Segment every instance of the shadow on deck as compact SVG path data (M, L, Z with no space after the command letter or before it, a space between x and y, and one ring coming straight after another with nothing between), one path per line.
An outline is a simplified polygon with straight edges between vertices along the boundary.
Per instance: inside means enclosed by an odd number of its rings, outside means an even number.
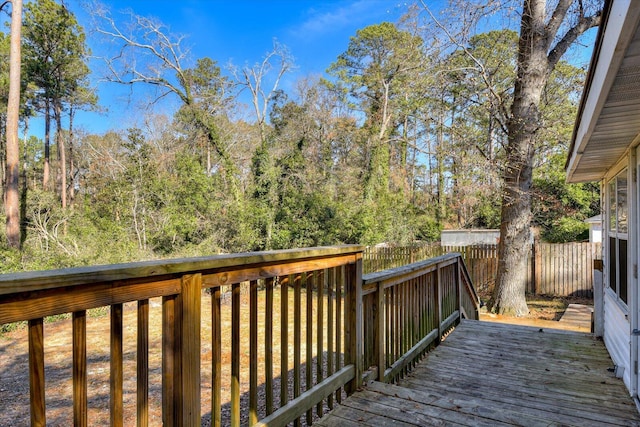
M622 381L607 370L614 366L602 342L588 334L494 323L465 320L397 385L374 382L348 398L338 407L314 424L320 426L366 426L451 425L488 426L511 425L539 426L560 425L593 426L613 425L640 426L640 416Z

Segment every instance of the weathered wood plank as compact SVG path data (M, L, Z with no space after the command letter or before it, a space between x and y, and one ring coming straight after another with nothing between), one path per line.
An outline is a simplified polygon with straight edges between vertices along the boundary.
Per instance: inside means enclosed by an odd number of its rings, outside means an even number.
M272 413L274 409L273 400L273 318L274 300L273 296L274 288L274 278L267 278L265 281L265 395L266 414L268 415Z
M201 342L201 300L202 278L201 274L185 275L182 279L182 292L180 297L182 301L181 337L181 373L182 425L201 425L201 404L200 387L201 381L200 364Z
M336 409L312 425L316 426L337 427L346 427L365 426L376 427L393 425L397 425L395 420L383 416L377 415L351 407L339 406Z
M232 328L231 335L231 342L232 346L231 355L231 427L240 427L240 418L241 414L240 403L240 326L240 283L234 283L232 287L232 319L231 324Z
M334 351L334 344L333 346L335 332L334 331L334 318L335 314L333 304L335 293L334 291L336 276L335 268L329 269L327 297L328 302L327 313L328 311L327 330L327 353L328 357L327 364L327 376L329 377L334 374L334 360L335 356ZM330 394L327 399L327 404L329 409L333 409L333 394Z
M346 400L344 405L354 409L372 414L385 420L381 425L392 425L433 426L466 425L461 423L462 419L457 413L440 408L424 405L424 407L402 399L395 399L377 394L371 394L367 391L363 391ZM418 406L419 411L414 411L412 407ZM450 416L459 421L452 421ZM488 423L482 427L489 427ZM466 424L468 427L472 424Z
M149 300L138 301L137 312L137 362L136 366L137 378L136 376L137 384L136 390L137 402L137 427L147 427L149 415Z
M172 426L176 425L175 421L174 401L177 391L175 381L176 337L174 332L176 327L175 316L176 296L167 296L163 297L162 310L162 414L163 426Z
M320 247L234 254L228 254L205 257L187 258L95 266L19 273L5 274L0 277L0 295L39 291L45 289L75 286L96 283L127 281L143 278L146 282L149 278L165 276L181 276L188 273L207 272L214 275L216 271L247 268L254 266L267 266L271 264L290 264L315 258L347 257L349 262L356 262L365 247L357 245L341 245L343 246ZM322 268L333 263L322 261L316 268Z
M589 423L604 423L615 424L626 417L631 406L616 404L606 399L573 398L559 391L530 388L523 384L511 383L512 384L492 383L490 387L483 383L478 383L477 376L464 378L455 377L456 387L452 388L450 383L446 384L430 379L412 376L406 380L403 386L415 395L413 399L417 399L417 392L426 390L430 399L436 398L446 400L455 399L467 402L480 402L485 409L499 412L509 408L510 411L526 414L542 419L551 419L565 423L585 425ZM602 411L603 406L607 408L606 413Z
M280 385L280 406L285 406L289 399L288 391L289 377L289 361L288 356L289 352L288 335L288 326L289 322L288 317L289 311L288 306L289 298L288 294L291 277L292 276L281 278L281 295L280 300L281 304L280 313L280 326L281 330L280 357L281 364L280 365L281 376Z
M21 293L11 296L0 298L0 324L24 320L28 318L36 318L84 310L145 299L176 294L180 292L180 279L175 279L138 283L105 283L80 287L62 288L35 292L27 294Z
M30 404L31 426L42 427L46 426L45 397L45 380L44 357L44 347L43 318L30 320L28 323L29 349L29 376Z
M122 304L116 304L111 306L110 357L110 422L113 427L123 426L123 308Z
M288 402L271 415L258 422L257 426L261 427L286 425L303 415L306 411L324 399L338 388L353 380L356 371L354 365L350 365L343 368L330 377L318 384L311 390L307 390L298 397Z
M306 297L306 332L305 336L306 356L305 377L307 390L313 387L313 366L312 362L313 358L313 329L311 326L313 323L313 289L316 278L314 274L307 274L306 277L305 289ZM313 413L312 408L309 408L305 415L307 424L311 425L313 418Z
M72 316L72 353L73 351L72 362L73 402L74 426L78 427L87 426L87 360L86 337L86 311L74 312Z
M372 425L373 420L384 426L391 420L414 425L522 425L533 426L564 425L587 426L640 426L640 415L622 382L605 368L613 365L602 343L585 334L576 333L542 332L535 328L465 320L397 385L374 382L349 397L335 414L331 413L320 421L326 425L339 425L339 420L358 420L359 425Z
M294 333L294 344L293 393L293 398L297 398L301 393L301 311L302 307L301 296L301 275L296 275L294 279L294 317L293 321ZM294 427L300 426L300 418L294 420Z
M249 426L254 425L258 419L258 333L258 285L257 281L250 281L250 305L249 314L250 318L249 322L250 332L250 378L249 415Z
M324 351L323 346L324 342L324 303L323 305L324 297L324 290L327 284L327 274L326 270L317 271L319 277L316 283L317 285L317 303L316 308L317 312L316 337L316 346L317 350L316 363L316 382L319 383L323 380L323 372L324 362L323 357ZM317 405L316 410L318 417L322 417L323 413L323 404L321 400Z
M219 427L221 424L221 404L222 364L221 360L222 346L221 325L222 321L221 312L221 292L220 287L211 288L211 321L212 329L211 333L212 347L212 367L211 414L212 427Z

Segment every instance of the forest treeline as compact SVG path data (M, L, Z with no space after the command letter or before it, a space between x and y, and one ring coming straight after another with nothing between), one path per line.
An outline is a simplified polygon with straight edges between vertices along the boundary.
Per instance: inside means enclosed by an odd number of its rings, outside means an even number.
M348 243L371 244L438 240L442 228L498 228L500 223L501 183L505 163L506 121L514 87L518 34L509 29L497 29L470 37L463 44L445 47L421 26L421 15L411 8L398 23L384 22L358 30L349 41L347 49L328 66L325 75L302 77L290 92L280 88L296 63L287 47L275 42L271 51L252 66L220 67L225 58L185 56L180 38L153 19L132 15L126 24L103 9L93 11L97 22L90 35L109 39L114 47L113 57L102 58L110 84L151 85L159 98L172 97L181 104L172 117L141 111L144 119L139 127L91 135L75 118L78 110L102 109L91 82L97 80L90 67L86 30L63 4L52 0L36 0L25 5L23 24L21 126L26 136L21 140L21 248L9 248L3 229L0 233L0 272L122 262L144 259ZM565 185L564 163L585 73L583 69L560 61L546 87L541 108L544 129L538 131L533 189L533 221L545 241L583 240L589 234L583 220L599 212L599 187L595 184ZM0 33L0 122L5 123L8 91L9 33ZM45 134L33 135L28 126L35 116L45 119ZM3 184L6 176L6 137L3 124L0 133ZM125 24L134 31L124 34Z

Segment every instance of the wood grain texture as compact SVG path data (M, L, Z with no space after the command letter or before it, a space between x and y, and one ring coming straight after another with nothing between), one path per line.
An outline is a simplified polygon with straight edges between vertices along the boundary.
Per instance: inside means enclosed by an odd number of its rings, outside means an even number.
M110 425L113 427L122 427L124 419L123 408L123 308L122 304L115 304L111 306L110 357Z
M222 374L222 332L221 324L222 320L221 313L221 291L219 286L211 289L212 294L211 298L212 312L211 318L212 322L212 389L211 410L212 414L211 418L213 427L217 427L221 426L221 396Z
M79 427L87 426L87 357L86 334L86 311L74 312L72 316L72 370L74 426Z
M182 313L180 334L181 340L181 355L180 366L182 373L181 377L182 383L181 391L182 405L182 426L197 426L201 424L201 398L200 394L201 378L200 370L201 336L201 309L202 277L201 273L192 275L187 275L182 278L182 291L181 295L182 305Z
M253 265L265 265L281 263L287 264L297 261L354 255L363 251L365 247L357 245L342 245L344 246L321 247L235 254L153 261L62 269L0 275L0 295L13 294L21 292L31 292L46 289L110 282L126 281L166 276L180 277L186 274L202 272L202 273L236 269L244 267L248 268Z
M31 426L42 427L46 426L45 397L45 380L44 357L44 347L43 318L30 320L28 323L29 349L29 376L30 404Z
M273 278L267 278L265 281L265 398L266 414L269 415L274 411L273 396L273 318L274 300L273 296L274 288L274 282Z
M241 265L216 273L209 274L204 277L204 283L205 287L227 285L241 282L268 278L271 277L285 277L296 274L324 269L355 262L355 254L344 255L295 261L268 264L266 263L254 265Z
M64 287L36 292L22 292L12 295L6 295L0 298L0 324L59 314L68 313L133 301L176 294L180 292L180 279L169 279L168 280L150 281L121 282L94 284L74 287Z
M317 312L316 329L316 349L317 353L316 360L316 383L320 383L323 379L323 372L324 362L323 358L324 350L323 346L324 340L324 303L324 290L326 287L327 275L326 270L321 270L316 272L318 276L316 283L316 295L317 301L316 308ZM321 417L323 413L323 402L318 402L316 409L317 417Z
M138 301L137 312L137 357L136 370L137 374L136 379L136 389L137 403L136 401L137 423L137 427L147 427L149 419L149 299Z
M280 333L281 337L280 348L280 369L281 373L280 382L280 407L286 405L289 400L288 390L289 380L288 356L289 352L288 335L288 329L289 321L288 317L289 311L288 307L289 297L289 288L291 276L288 277L280 278L280 289L281 293L280 300Z
M294 331L293 378L293 399L297 398L301 393L301 337L302 287L301 283L302 279L302 275L298 274L293 278L294 296L294 312L293 325ZM294 427L297 427L301 425L299 417L294 422Z
M176 335L174 331L176 330L175 314L176 296L163 297L162 308L162 414L163 426L172 426L176 425L176 420L174 402L176 393L175 374L176 344Z
M251 424L258 422L258 338L263 324L257 320L257 293L259 282L265 284L266 301L264 334L266 407L267 417L274 412L273 362L280 363L280 408L287 407L292 401L312 403L319 415L323 414L322 400L331 394L328 402L331 407L333 395L340 400L344 383L333 378L338 371L342 380L346 378L344 368L359 373L348 377L354 390L360 382L362 337L361 277L362 259L360 246L317 248L105 266L0 276L0 323L32 319L31 377L33 425L45 425L44 350L41 317L73 312L73 371L74 421L76 425L87 425L87 373L86 310L98 307L111 307L109 413L111 425L124 425L124 348L131 347L124 342L123 307L124 303L137 302L136 373L136 418L138 426L147 426L149 422L149 396L154 384L149 384L149 298L162 297L162 424L168 426L201 424L200 388L201 384L201 296L203 289L212 288L212 425L221 425L220 391L225 385L221 384L221 288L231 288L231 340L233 344L231 363L231 426L240 423L240 355L245 343L240 343L241 318L240 281L250 278L250 337L249 350L251 362L249 395ZM302 386L303 344L310 353L306 360L307 383ZM274 356L274 320L279 327L279 354ZM352 351L351 360L344 359L341 353L346 347ZM348 325L352 333L351 342L341 330ZM280 285L279 303L274 302L274 288ZM306 316L306 339L304 345L301 327ZM294 307L290 307L289 290L293 290ZM292 374L294 383L291 391L287 388ZM317 393L329 393L317 401ZM302 302L303 287L306 293L306 302ZM292 326L293 342L288 336ZM328 385L339 384L330 391Z
M606 369L613 364L603 343L586 334L494 323L465 320L397 385L374 382L347 398L340 407L326 415L316 425L349 425L345 420L356 421L356 425L403 425L534 426L563 425L596 426L640 426L640 414L622 382Z
M249 312L250 317L249 321L250 335L250 373L249 420L249 426L254 425L258 420L258 337L259 332L258 327L258 281L250 281L250 307Z
M307 325L313 325L313 294L314 284L316 280L316 276L310 273L305 275L306 279L305 283L306 299L306 332L305 336L306 358L306 375L305 377L307 390L313 387L313 367L311 363L313 356L313 329ZM313 418L313 413L312 408L309 407L305 415L307 425L311 425Z
M231 427L240 427L240 330L241 326L240 321L240 284L237 283L232 286L232 321L231 342L232 346L231 353Z
M353 380L355 374L355 370L353 366L347 366L334 374L320 383L312 390L306 391L297 398L292 400L272 414L260 421L257 425L261 427L274 426L284 426L298 418L306 412L307 408L312 407L348 382Z

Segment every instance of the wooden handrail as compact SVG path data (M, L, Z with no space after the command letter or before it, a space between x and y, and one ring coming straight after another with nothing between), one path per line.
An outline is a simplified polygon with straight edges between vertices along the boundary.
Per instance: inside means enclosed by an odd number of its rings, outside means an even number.
M403 376L430 347L437 344L449 330L463 317L478 319L479 301L460 253L451 253L427 260L379 272L368 274L363 277L363 311L368 314L364 319L364 330L365 336L364 359L365 367L373 367L376 372L374 377L381 381L392 382Z
M149 424L149 378L150 342L149 299L162 299L162 417L164 426L201 424L201 352L204 328L210 328L211 376L211 421L214 426L223 424L221 393L224 371L230 372L228 388L231 426L240 425L242 384L247 384L249 425L278 425L306 417L307 425L323 413L325 405L330 408L361 385L364 367L377 366L379 378L391 382L404 374L463 317L477 318L478 299L460 254L449 254L366 276L362 275L362 247L353 245L181 259L0 275L0 324L28 320L31 425L46 426L43 318L68 312L72 315L73 424L87 426L87 309L110 307L110 424L124 425L123 381L125 304L136 303L136 402L138 426ZM229 367L223 368L223 336L232 336ZM248 378L240 377L240 357L246 353L250 362ZM211 326L201 322L203 310L211 311ZM239 338L242 329L250 331L247 343ZM241 303L241 291L249 294L248 305ZM264 401L258 402L258 387L263 387ZM230 322L229 331L222 328L223 322ZM265 363L258 372L260 356ZM211 297L203 297L203 290L208 290ZM260 376L265 378L264 384L257 384ZM211 300L211 308L202 304ZM281 386L275 386L278 375Z
M211 289L212 335L212 425L221 425L222 332L221 325L226 310L231 311L232 360L231 367L231 425L240 425L240 381L249 382L249 418L252 425L258 423L258 373L256 369L259 346L268 366L266 384L274 384L274 361L280 360L281 389L279 402L273 402L274 388L264 391L271 403L266 420L294 419L310 410L324 401L332 408L335 396L339 401L343 390L357 390L361 375L359 325L362 308L355 302L359 299L363 246L350 245L216 256L10 274L0 276L0 324L28 320L30 349L30 400L33 426L46 425L43 320L46 316L68 313L73 314L73 417L75 425L87 425L87 369L86 310L106 306L111 308L110 355L110 425L123 425L124 304L137 302L137 425L148 425L149 395L149 298L162 297L162 417L164 425L199 425L201 417L201 336L202 290ZM249 286L251 315L248 326L242 326L240 290ZM250 378L240 378L240 357L245 348L251 353ZM268 317L263 330L257 316L258 304L262 304ZM288 396L287 375L296 375L293 395ZM240 342L240 329L250 329L250 343ZM302 343L301 326L317 332ZM294 361L290 360L288 331L293 331ZM279 340L273 332L272 321L279 321L282 326ZM309 373L313 364L316 372L314 376L300 377L305 362ZM292 288L295 315L290 318L288 306ZM268 302L258 302L258 288L262 288ZM222 303L223 293L231 292L230 306ZM322 322L331 317L330 330ZM307 360L302 357L303 345L307 348ZM332 358L326 368L322 362ZM280 297L273 298L277 287Z

